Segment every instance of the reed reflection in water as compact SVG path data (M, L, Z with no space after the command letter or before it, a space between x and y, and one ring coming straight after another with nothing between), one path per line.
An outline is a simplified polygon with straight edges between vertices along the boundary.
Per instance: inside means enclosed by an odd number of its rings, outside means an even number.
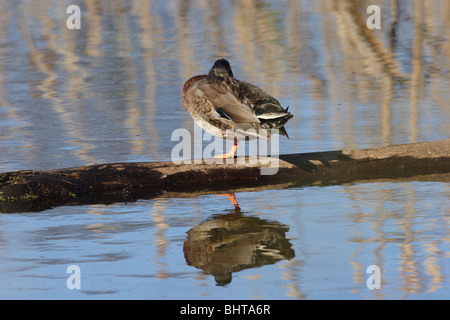
M77 298L216 299L232 298L239 299L402 299L429 298L446 299L449 291L449 187L448 178L444 182L416 180L364 182L344 185L279 189L236 193L241 212L226 197L214 195L191 195L187 198L162 198L106 205L64 206L43 212L0 215L0 298ZM83 271L82 289L77 291L67 290L65 268L73 263ZM368 290L366 268L377 264L381 269L381 290Z
M289 125L290 141L281 141L281 153L367 147L447 138L450 132L449 123L449 6L448 1L376 1L382 11L382 30L371 30L366 27L366 9L373 1L236 1L91 1L45 1L5 1L0 14L0 119L2 139L0 169L6 171L17 169L46 169L115 161L170 160L171 133L180 126L192 130L193 122L181 104L180 92L183 81L196 74L205 73L219 56L231 61L237 77L259 85L281 101L284 106L290 105L295 116ZM66 26L68 4L79 4L82 13L81 30L69 30Z

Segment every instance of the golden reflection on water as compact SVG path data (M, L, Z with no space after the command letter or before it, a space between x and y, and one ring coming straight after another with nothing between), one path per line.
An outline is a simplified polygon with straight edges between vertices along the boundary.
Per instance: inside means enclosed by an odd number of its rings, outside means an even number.
M441 218L443 224L442 229L448 231L448 211L450 203L448 201L441 204L438 208L432 208L438 212L436 218L426 217L426 212L419 212L416 208L420 199L421 195L416 194L415 188L409 184L400 182L393 188L387 188L381 183L374 183L380 186L373 196L378 200L372 212L367 213L367 209L361 208L351 216L355 227L354 234L359 235L349 239L350 241L361 245L353 253L350 257L350 262L354 270L354 280L361 288L365 289L364 266L358 262L359 256L366 253L366 244L376 244L373 254L374 264L380 266L390 263L389 259L398 261L398 270L400 278L400 289L404 295L400 298L405 298L412 293L431 293L441 288L445 281L445 277L441 272L443 264L448 252L440 250L439 246L448 246L449 240L449 234L443 237L438 236L443 232L438 225ZM357 184L343 186L353 203L364 203L367 198L364 188ZM377 217L370 225L374 236L367 236L361 229L368 220L374 220L372 217ZM392 244L398 246L399 252L397 256L392 256L385 252ZM387 298L386 294L382 290L374 293L378 299ZM439 193L444 197L449 194L448 186L443 184L443 190ZM422 234L427 234L430 239L418 240ZM436 230L436 237L425 231ZM388 225L395 221L394 230ZM399 191L404 193L406 189L406 195L398 196ZM422 225L420 219L427 219L426 223ZM398 208L390 209L392 205L400 206ZM387 283L382 279L382 287Z
M346 216L346 209L338 209L342 226L349 225L349 232L344 237L344 243L339 242L339 246L352 245L347 257L342 258L351 268L353 284L339 282L345 287L351 287L351 294L373 295L376 299L396 298L391 291L393 286L400 292L399 298L408 298L412 294L428 294L441 290L447 281L442 269L449 254L444 248L448 245L450 237L448 231L450 202L444 202L440 208L435 208L435 203L427 201L428 194L419 193L416 185L400 181L393 183L380 181L368 184L347 184L339 187L352 204ZM297 299L307 299L309 288L305 288L304 269L311 268L307 252L313 246L305 239L294 245L291 235L298 241L311 225L311 221L304 222L301 212L302 206L311 211L314 207L303 202L303 196L297 195L296 212L289 213L292 225L285 225L275 220L268 220L258 217L258 212L272 213L277 217L278 206L272 204L273 199L261 204L260 210L253 202L251 193L236 193L237 199L244 207L251 203L255 212L248 214L235 207L226 197L220 197L230 208L226 213L209 215L205 212L207 197L191 202L184 202L186 214L193 211L202 222L187 229L182 251L187 265L202 270L195 276L199 286L204 286L209 277L213 277L217 285L233 285L233 275L247 269L258 269L276 263L279 270L277 276L286 283L286 296ZM156 264L156 278L167 279L171 277L169 270L174 267L167 264L167 257L173 244L167 231L174 226L170 221L171 211L168 198L159 198L150 202L149 218L155 228L149 243L156 248L151 260ZM369 291L366 286L366 269L369 264L379 265L382 271L381 284L382 290ZM90 232L101 233L114 228L110 223L102 223L101 217L107 208L94 208L90 213L99 215L98 223L87 226ZM255 298L264 298L264 286L256 284L264 280L258 272L247 274L243 278L254 282ZM337 217L318 211L323 216L317 219L327 219L321 224L329 229L329 222ZM443 189L435 195L441 198L449 195L449 187L443 184ZM425 209L418 210L423 204L433 206L430 217ZM325 240L319 247L335 246ZM339 235L339 231L333 231L333 235ZM329 231L318 229L320 233ZM313 203L322 203L320 199Z
M181 113L180 125L191 127L193 122L184 112L177 92L171 91L171 97L161 99L159 83L170 80L179 88L184 80L197 73L205 72L216 57L228 57L245 80L259 84L280 99L292 99L297 104L291 107L298 116L292 120L291 131L306 125L310 127L313 140L331 139L322 132L331 128L331 137L343 147L359 147L364 138L378 137L379 145L420 141L420 115L430 113L423 105L425 90L433 92L431 105L438 112L433 116L438 132L445 136L449 131L448 121L435 120L448 115L448 75L441 70L449 67L449 3L445 1L376 1L382 8L382 30L371 30L366 27L366 8L374 1L289 1L281 3L250 0L234 2L222 1L176 1L165 4L140 0L117 2L87 0L82 2L82 30L75 31L65 28L65 3L47 1L31 2L11 2L1 14L1 41L6 49L0 51L2 61L12 61L15 47L20 45L28 59L21 62L22 67L40 74L40 79L28 79L26 71L20 74L23 83L29 84L30 96L43 99L48 105L47 111L57 116L62 136L70 137L66 143L77 146L69 154L85 163L96 163L106 159L97 151L93 134L96 129L85 122L94 113L111 113L110 99L120 99L121 123L104 123L121 126L117 129L130 138L126 142L129 154L158 154L159 139L167 140L171 132L157 127L158 111L166 109ZM0 64L0 100L5 118L22 120L32 99L19 107L4 87L8 79L6 62ZM302 106L305 99L312 99L316 115L305 124ZM24 150L40 150L45 142L30 138ZM396 96L396 91L404 92L408 87L410 94L404 97L409 104L409 109ZM98 74L99 67L116 67L106 78ZM86 99L97 100L97 109L80 107ZM119 84L99 91L95 88L106 81ZM37 153L25 152L26 162L35 163ZM290 143L295 149L305 143L298 138ZM360 103L375 106L362 110L356 106ZM19 31L11 33L10 27Z
M85 0L82 4L82 29L78 31L68 30L65 26L65 4L42 1L32 5L27 2L12 2L2 13L2 42L9 38L9 27L17 28L20 36L17 43L9 43L8 47L20 45L29 57L22 65L42 74L39 81L28 79L24 72L22 82L30 84L30 94L44 99L61 124L61 135L70 137L69 142L79 146L70 154L86 163L103 161L92 142L92 128L82 128L90 112L111 112L102 97L91 84L99 80L96 67L111 59L123 64L123 68L111 74L111 81L122 84L105 94L120 99L123 116L120 130L130 137L146 137L127 140L129 152L133 154L157 154L159 137L169 135L156 127L158 84L170 69L170 77L177 86L194 74L206 71L216 57L228 57L246 80L260 84L278 98L290 97L298 103L293 108L299 116L293 119L292 128L304 125L301 116L302 99L310 98L318 102L329 101L339 105L330 109L320 102L313 106L317 114L310 124L315 139L323 140L322 129L330 121L333 138L344 143L343 147L359 147L360 136L378 136L384 146L398 141L415 142L420 140L420 114L429 112L420 106L427 86L440 113L448 112L447 94L448 76L439 70L449 68L448 44L449 4L445 1L377 1L383 11L382 30L369 30L365 24L367 7L372 1L319 1L308 3L292 0L282 4L249 0L232 3L226 2L180 1L167 4L145 1L101 2ZM21 119L3 86L0 101L8 119ZM396 90L403 91L409 87L409 109L403 109L400 115L394 112ZM79 108L80 99L98 99L98 111ZM179 97L172 97L161 107L183 112ZM360 111L355 103L374 104L378 110ZM9 61L14 50L1 50L2 61ZM3 84L7 79L4 62L0 69L0 78ZM25 148L36 149L42 143L31 140ZM448 134L448 125L445 121L437 127L444 134ZM298 91L299 79L304 79L307 92ZM193 124L188 116L182 117L185 128ZM378 126L356 125L378 121ZM372 119L375 111L379 119ZM25 156L34 157L32 151Z
M164 261L164 257L168 248L169 244L169 240L165 237L166 230L170 227L166 220L167 213L165 213L165 200L157 201L154 203L151 218L155 224L156 230L155 237L152 242L157 248L156 255L154 258L158 267L157 278L167 278L167 272L166 274L167 267Z

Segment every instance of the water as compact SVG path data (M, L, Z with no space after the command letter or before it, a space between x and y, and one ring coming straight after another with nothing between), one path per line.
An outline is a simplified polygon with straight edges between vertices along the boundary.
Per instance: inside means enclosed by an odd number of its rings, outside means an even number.
M177 127L193 131L193 122L181 104L180 89L190 76L207 72L216 58L226 57L231 63L236 77L262 86L295 114L286 127L291 139L280 139L280 154L371 147L445 139L450 137L448 1L419 2L403 1L396 2L378 1L382 11L382 29L370 31L354 22L366 18L365 8L372 3L362 1L354 11L349 2L253 1L242 2L162 1L123 1L118 3L107 1L0 1L0 172L28 169L42 170L120 161L169 161L174 142L169 138ZM450 196L448 175L403 180L365 181L333 186L316 186L242 192L235 193L242 212L237 213L226 195L196 194L105 205L62 206L40 212L0 215L0 298L93 299L449 299L449 228ZM81 30L67 30L65 8L73 3L81 6ZM365 272L371 264L381 267L381 289L369 290L365 282L372 274ZM79 265L81 289L67 289L68 266Z
M239 193L237 197L242 211L238 216L219 195L205 195L191 198L157 199L126 203L57 208L38 213L11 214L2 216L0 253L2 257L0 290L2 298L40 298L87 299L96 298L199 299L318 299L326 298L359 299L447 298L448 290L448 237L449 189L446 183L405 181L401 182L381 182L339 186L298 188ZM382 290L368 290L366 268L376 264L382 269ZM67 266L78 265L81 271L81 290L67 290ZM227 274L226 285L219 285L223 274Z

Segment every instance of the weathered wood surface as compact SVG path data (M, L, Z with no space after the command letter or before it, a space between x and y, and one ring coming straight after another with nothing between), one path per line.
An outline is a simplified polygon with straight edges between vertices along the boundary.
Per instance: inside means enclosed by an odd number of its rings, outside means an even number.
M240 163L243 159L234 159L232 164L200 163L175 164L171 162L127 163L113 163L44 171L23 170L14 172L0 173L0 212L37 211L64 204L103 203L119 201L129 201L140 198L149 198L166 194L210 192L228 192L252 188L285 187L291 185L317 185L338 184L360 180L405 178L421 175L450 173L450 139L438 141L400 145L371 149L362 149L279 155L278 172L274 175L261 175L261 168L268 167L263 161L274 161L274 158L246 158L246 163Z

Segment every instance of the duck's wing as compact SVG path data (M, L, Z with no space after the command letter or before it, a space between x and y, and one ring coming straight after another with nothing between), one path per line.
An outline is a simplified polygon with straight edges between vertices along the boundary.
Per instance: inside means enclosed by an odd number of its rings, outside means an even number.
M206 78L199 82L197 88L205 98L215 107L216 111L220 116L228 119L236 123L260 123L258 117L254 114L251 106L246 104L240 99L238 94L239 88L239 84L234 79L228 78L225 79L221 78Z

